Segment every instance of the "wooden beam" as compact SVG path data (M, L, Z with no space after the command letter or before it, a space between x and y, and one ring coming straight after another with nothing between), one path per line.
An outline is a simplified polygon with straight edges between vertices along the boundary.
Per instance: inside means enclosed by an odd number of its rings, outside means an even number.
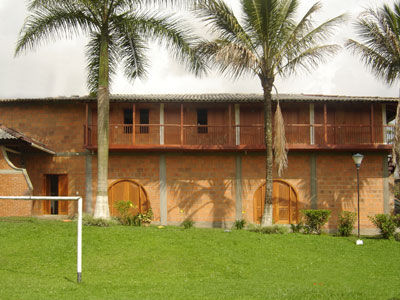
M85 128L85 146L88 146L88 134L89 130L88 125L89 113L88 108L89 110L88 106L88 103L86 103L85 106L85 125L86 123Z
M183 123L183 104L180 104L180 142L182 146L184 143Z
M135 127L136 123L136 106L134 102L132 105L132 145L135 145L136 141L135 142L136 135L135 137L136 133L135 133L136 131L136 125Z
M228 132L228 145L232 145L232 127L233 129L232 124L232 104L228 104L228 125L229 123Z
M326 145L328 142L327 124L327 106L325 102L324 105L324 140Z
M371 137L371 144L375 143L375 139L374 124L374 106L372 102L370 106L371 108L371 114L370 121Z

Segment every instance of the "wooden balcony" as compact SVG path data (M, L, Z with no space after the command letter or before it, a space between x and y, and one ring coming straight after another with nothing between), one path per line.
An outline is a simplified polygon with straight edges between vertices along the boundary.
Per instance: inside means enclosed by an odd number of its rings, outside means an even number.
M109 134L109 150L207 150L211 151L220 150L233 151L237 150L260 151L265 149L264 142L264 130L263 125L215 126L187 125L175 124L166 125L154 124L139 125L111 124ZM351 125L307 124L289 124L285 125L287 143L289 150L390 150L394 132L392 126ZM86 149L97 150L97 125L84 126L84 140Z

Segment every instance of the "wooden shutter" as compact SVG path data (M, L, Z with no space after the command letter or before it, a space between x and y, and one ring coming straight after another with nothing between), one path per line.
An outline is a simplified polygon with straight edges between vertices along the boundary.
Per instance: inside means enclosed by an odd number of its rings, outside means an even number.
M58 196L68 196L68 179L67 175L59 175L58 178ZM69 201L59 201L59 214L63 215L67 215L68 213L68 205Z

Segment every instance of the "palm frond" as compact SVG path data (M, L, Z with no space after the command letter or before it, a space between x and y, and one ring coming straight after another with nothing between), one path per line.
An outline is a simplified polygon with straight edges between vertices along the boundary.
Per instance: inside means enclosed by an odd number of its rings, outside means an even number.
M362 42L360 42L350 39L346 42L346 47L354 53L359 55L361 60L371 71L377 78L382 79L389 85L393 84L396 80L400 78L400 45L399 26L400 22L399 13L400 12L399 2L395 6L394 12L387 4L380 9L375 10L369 9L362 13L355 24L358 36L361 38Z
M231 9L227 6L225 2L221 0L205 0L197 6L195 11L204 23L209 26L212 32L218 35L219 39L227 40L237 44L241 44L256 53L256 49L253 45L250 37L245 30L241 25Z
M171 51L176 59L181 62L191 71L198 75L205 71L205 67L201 57L197 55L197 54L193 47L197 41L197 37L189 31L182 21L175 20L171 17L167 16L160 16L156 14L145 13L138 15L129 15L124 16L125 20L125 28L128 33L135 32L145 40L155 40L164 45Z
M119 46L119 56L121 59L124 70L125 76L131 80L133 80L136 78L145 78L146 74L146 70L149 65L147 58L146 53L148 49L145 42L141 36L137 34L137 32L131 28L131 20L127 20L122 16L118 16L118 21L116 17L113 23L115 27L116 35L118 38L117 42Z
M303 52L292 58L288 61L281 67L277 71L279 75L285 76L296 73L301 70L308 72L315 68L320 64L326 62L327 59L337 53L341 48L339 45L332 44L334 45L329 45L317 46L307 49Z
M62 8L58 7L43 7L39 10L35 10L26 20L20 33L20 37L17 42L17 46L15 52L15 56L26 50L34 50L37 46L50 40L50 41L63 38L71 38L84 32L88 33L95 30L93 20L82 11L76 10L74 6L70 5Z
M211 42L204 42L200 44L197 49L198 53L203 57L208 58L208 62L211 64L215 64L218 66L221 73L225 73L233 78L238 78L247 73L254 75L259 73L259 68L260 62L253 52L239 44L236 44L226 40L218 40Z
M276 167L278 172L278 176L282 176L283 172L288 166L288 160L287 153L288 151L286 141L284 122L280 106L278 101L274 118L274 159Z

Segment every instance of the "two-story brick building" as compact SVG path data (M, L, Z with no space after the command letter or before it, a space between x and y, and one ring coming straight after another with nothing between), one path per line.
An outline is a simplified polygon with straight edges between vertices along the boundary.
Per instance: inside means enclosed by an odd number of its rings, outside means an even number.
M111 214L116 214L113 204L119 200L131 200L143 211L151 207L155 215L155 221L164 224L178 224L190 216L199 226L229 226L234 220L243 218L256 224L261 216L264 191L265 157L262 96L254 94L202 94L198 95L116 95L111 97L110 118L109 198ZM366 216L390 211L393 207L392 182L388 169L388 159L391 149L392 129L387 123L393 119L398 99L392 98L303 95L279 95L285 123L289 155L289 167L280 179L275 173L274 192L274 222L281 224L296 223L301 208L326 208L334 211L328 227L335 229L339 210L356 210L356 175L351 155L357 151L365 155L360 171L362 228L366 230L373 228ZM0 194L67 195L83 195L85 199L84 210L91 213L95 204L97 176L97 118L96 99L85 97L67 97L69 98L0 99L0 118L4 131L25 138L25 142L18 138L0 140L2 155L0 175L9 188L0 185ZM18 204L11 200L0 202L0 215L71 214L75 213L74 204L41 201ZM11 188L17 169L19 173L19 188ZM27 185L21 188L21 182Z

